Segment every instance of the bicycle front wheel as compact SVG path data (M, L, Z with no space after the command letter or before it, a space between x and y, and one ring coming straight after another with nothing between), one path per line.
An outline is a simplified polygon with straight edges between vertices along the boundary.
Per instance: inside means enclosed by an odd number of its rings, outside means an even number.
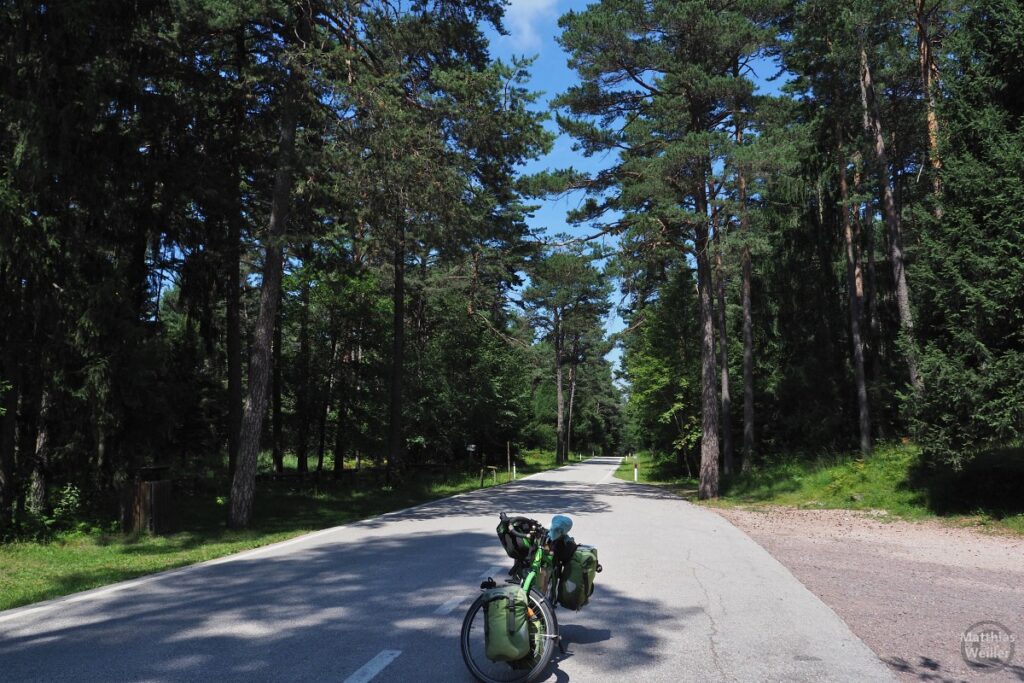
M531 589L528 596L529 615L528 626L531 639L530 654L522 659L512 662L491 661L486 657L484 598L483 594L470 606L463 623L461 634L461 651L467 667L476 678L484 683L532 683L540 678L552 658L558 634L557 623L553 611L543 596Z

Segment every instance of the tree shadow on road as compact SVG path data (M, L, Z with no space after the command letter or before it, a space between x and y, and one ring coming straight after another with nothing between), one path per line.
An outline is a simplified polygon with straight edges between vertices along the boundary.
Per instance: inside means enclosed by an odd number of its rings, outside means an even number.
M409 509L386 514L356 523L363 527L375 528L396 520L421 520L461 516L494 516L503 511L535 516L544 523L554 514L577 515L609 511L609 504L601 499L603 495L615 494L614 485L601 485L553 480L539 478L519 481L474 491L426 503ZM607 471L608 461L594 460L573 464L571 470L581 473L582 478L598 479L600 472Z
M464 612L477 593L482 570L507 563L492 533L470 531L394 535L290 549L288 554L256 556L160 576L142 586L126 588L103 598L78 601L0 624L0 655L6 680L46 680L343 680L385 648L403 651L378 680L470 680L459 653L458 634ZM595 648L600 650L601 668L626 677L633 665L662 657L667 646L657 634L688 627L687 619L701 610L682 614L659 602L639 600L599 585L590 606L580 613L561 613L571 656L588 657ZM448 614L436 614L440 605L463 594L467 599Z
M942 663L932 658L925 656L918 656L916 663L897 656L882 657L882 660L892 669L902 674L912 676L918 680L930 683L967 683L972 678L965 678L961 670L950 670ZM983 672L986 681L1024 681L1024 667L1011 664L999 671ZM963 669L962 663L958 663L960 669ZM974 677L973 672L967 675Z

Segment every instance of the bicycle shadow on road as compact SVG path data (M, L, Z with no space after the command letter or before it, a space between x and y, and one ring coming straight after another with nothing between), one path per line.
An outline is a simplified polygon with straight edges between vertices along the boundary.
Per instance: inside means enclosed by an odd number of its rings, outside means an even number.
M669 655L678 656L686 653L676 652L665 636L700 626L704 611L698 606L671 605L668 601L645 600L602 585L598 579L591 601L583 610L576 613L559 608L556 612L566 651L564 655L556 652L548 677L541 680L568 681L574 676L589 681L597 671L604 680L642 680L643 672Z
M577 644L586 645L607 641L612 638L612 633L610 629L604 628L592 628L580 625L571 624L560 628L560 634L564 643L567 648Z

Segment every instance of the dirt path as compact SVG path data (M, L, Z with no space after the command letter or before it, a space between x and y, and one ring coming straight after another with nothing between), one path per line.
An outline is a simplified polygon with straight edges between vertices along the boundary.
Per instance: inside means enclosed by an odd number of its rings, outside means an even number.
M846 621L850 628L904 681L981 681L988 683L1024 680L1024 537L993 535L934 522L885 521L884 517L844 510L803 510L772 508L755 510L717 509L718 513L751 536ZM1010 666L996 673L971 671L961 656L961 636L968 627L980 621L997 621L1016 635L1016 648Z

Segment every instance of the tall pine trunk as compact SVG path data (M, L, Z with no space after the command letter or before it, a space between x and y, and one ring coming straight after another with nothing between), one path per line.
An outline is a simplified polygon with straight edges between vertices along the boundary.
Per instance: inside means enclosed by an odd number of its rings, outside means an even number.
M572 354L569 371L569 397L567 415L567 420L565 434L565 449L567 458L571 453L572 427L576 389L577 371L578 341L578 335L574 335L572 350Z
M272 457L274 470L278 475L284 472L283 416L282 405L283 383L282 372L283 320L281 298L283 293L279 290L278 294L279 302L275 317L273 345L272 400L271 414L272 420Z
M745 245L742 251L742 282L743 370L744 399L743 416L743 449L742 468L743 472L749 472L753 464L754 444L754 410L752 317L751 290L752 269L751 264L751 256L749 248Z
M863 279L859 251L859 237L855 240L850 214L849 194L845 159L840 151L838 158L838 169L840 197L840 209L847 265L847 286L849 294L850 325L859 421L859 443L861 452L865 457L871 454L871 428L865 370L861 327L863 292Z
M869 339L865 345L870 349L870 354L866 361L870 378L869 393L870 401L875 407L874 427L879 440L886 440L886 417L884 411L878 409L882 404L882 340L875 253L875 230L870 215L870 205L866 204L858 207L855 216L859 231L864 238L867 261L866 283L864 288L869 332ZM858 151L854 156L855 167L854 178L854 191L859 197L862 192L862 159Z
M233 478L237 462L242 413L241 334L240 309L240 263L241 217L240 213L229 220L227 285L226 290L226 341L228 388L228 417L227 433L229 464L229 478Z
M234 206L228 221L226 308L226 342L228 385L228 432L229 480L233 479L237 461L242 414L242 351L240 309L241 283L241 241L244 210L240 186L241 178L233 178ZM247 60L245 41L245 30L243 26L236 36L236 67L240 80L244 72ZM238 136L244 129L246 105L244 94L235 105L235 123Z
M338 367L336 371L338 377L334 386L336 413L335 429L333 475L335 479L340 479L344 466L345 449L344 442L347 409L353 399L346 396L344 389L346 385L344 367ZM358 354L356 349L351 349L346 354L342 354L341 358L347 357L351 366L349 381L353 393L358 393Z
M403 398L404 339L405 317L404 303L405 291L404 281L405 259L405 228L399 226L394 247L393 260L394 277L393 302L392 372L390 386L390 429L388 447L388 460L386 470L387 481L391 481L392 469L401 466L403 455L403 424L402 420Z
M297 472L308 472L309 429L312 409L310 374L309 306L310 296L309 278L304 274L300 290L299 311L299 341L298 360L299 370L298 393L296 400L297 436ZM308 242L303 246L302 255L304 269L311 259L311 246Z
M43 386L47 379L47 371L44 367L43 340L44 336L45 310L40 292L30 284L26 290L26 298L32 322L27 324L30 336L19 359L22 363L21 376L22 389L17 418L17 442L15 456L17 478L30 484L26 489L23 483L18 487L16 521L24 518L23 513L26 507L33 512L42 512L43 508L34 506L36 475L41 474L37 458L41 423L45 394Z
M727 324L725 306L725 273L721 253L721 247L719 243L715 256L717 276L717 317L720 375L721 426L722 436L722 461L723 473L727 475L732 474L734 467L734 461L731 410L731 395L728 359L727 330Z
M330 408L329 399L328 400L329 393L325 392L320 400L316 404L317 415L316 428L317 439L316 456L316 465L315 470L318 474L322 472L324 463L326 443L326 430L327 414Z
M713 300L712 296L713 280L711 271L709 250L710 246L709 231L707 220L707 199L704 193L705 182L702 176L695 194L696 206L699 216L695 237L695 256L697 267L701 330L701 396L702 428L700 476L698 494L700 499L717 498L719 491L719 461L720 453L718 437L719 421L715 373L716 369Z
M318 439L316 472L320 474L323 470L326 442L327 420L334 396L334 391L340 360L338 334L332 317L330 324L331 336L330 368L327 385L322 394L322 398L318 406Z
M15 467L16 423L20 389L18 378L17 351L15 347L13 315L6 326L4 347L0 351L3 355L0 359L0 379L6 382L6 386L0 386L0 448L0 531L6 530L11 524L16 490Z
M877 105L866 48L862 45L860 49L860 85L864 127L872 139L882 194L882 203L889 235L889 256L893 273L896 300L900 323L907 347L905 354L911 384L915 392L919 394L923 391L923 381L919 373L914 346L914 326L902 244L900 217L895 204L894 191L890 173L883 127Z
M751 281L752 273L749 243L749 225L747 209L747 186L746 177L742 164L737 164L737 173L738 207L740 232L743 243L741 254L741 288L743 363L743 439L741 468L745 473L752 467L754 442L753 367L752 315L751 300ZM741 113L742 108L738 102L734 110L734 139L737 147L742 147L744 142L744 122ZM739 79L741 73L741 67L738 61L734 65L733 75Z
M51 408L51 400L49 392L44 390L42 394L38 425L36 434L30 486L29 507L36 514L46 513L49 509L50 436L49 425L49 415Z
M562 464L565 450L565 408L563 390L563 346L564 342L562 338L561 323L558 313L556 312L554 322L555 367L556 383L556 464Z
M273 362L272 356L275 321L279 304L283 265L283 246L294 174L295 138L298 118L297 83L289 82L285 87L281 119L277 166L271 200L271 212L266 236L259 311L256 322L249 366L249 387L244 407L240 436L238 460L231 488L229 522L230 528L247 528L251 522L255 490L256 468ZM309 36L309 17L300 17L300 34ZM290 81L296 81L298 69L293 67Z
M928 143L928 158L932 173L933 215L937 220L942 218L943 212L941 201L941 158L938 145L939 129L935 91L938 79L938 71L932 50L932 41L929 23L929 13L926 8L926 0L915 0L915 20L917 32L919 69L926 114L926 128Z
M332 471L334 479L340 479L344 466L345 448L344 450L345 406L340 401L336 403L336 408L337 414L335 422L335 435L333 451L333 464Z

